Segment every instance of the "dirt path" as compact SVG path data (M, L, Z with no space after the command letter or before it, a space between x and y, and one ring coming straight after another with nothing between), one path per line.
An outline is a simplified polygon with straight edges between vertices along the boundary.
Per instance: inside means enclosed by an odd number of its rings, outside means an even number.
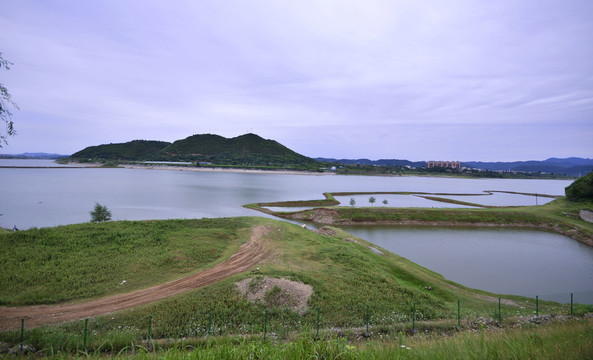
M0 331L20 328L22 318L25 318L26 327L30 328L47 324L64 322L92 317L126 309L136 306L149 303L215 283L233 275L247 270L268 256L269 252L264 251L262 236L268 232L268 228L264 226L258 226L252 229L251 239L227 260L210 268L186 277L156 286L131 292L79 303L68 303L56 305L40 305L20 307L10 307L0 306Z

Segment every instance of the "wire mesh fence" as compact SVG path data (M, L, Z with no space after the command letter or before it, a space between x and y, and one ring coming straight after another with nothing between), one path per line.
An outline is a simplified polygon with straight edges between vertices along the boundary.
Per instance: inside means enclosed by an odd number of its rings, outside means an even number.
M489 326L503 326L505 322L518 321L517 318L526 318L531 322L537 322L546 318L558 316L576 316L593 311L593 306L576 302L593 295L593 290L571 293L537 295L524 312L514 312L507 299L498 298L488 309L476 311L470 307L465 310L463 301L457 300L455 315L444 319L427 319L423 312L423 308L414 303L410 304L409 313L400 313L387 316L384 311L374 311L372 303L360 305L352 308L359 317L358 321L342 324L338 327L332 309L311 308L306 321L295 324L286 323L282 312L263 309L260 319L254 319L251 323L234 326L225 323L224 315L211 312L202 315L200 319L192 319L183 324L174 324L166 319L155 318L151 315L140 321L140 325L111 325L111 329L100 329L105 325L94 319L86 319L70 323L67 331L50 330L26 329L26 319L22 319L20 332L5 332L2 340L17 344L22 352L26 344L33 343L39 347L63 350L84 350L101 348L107 345L118 348L140 344L152 347L153 342L163 340L174 341L187 338L206 339L228 335L249 336L266 341L272 339L278 341L289 339L291 333L308 332L317 339L330 333L349 331L368 337L376 330L388 332L391 325L393 331L404 331L410 334L415 334L419 328L423 329L432 326L455 328L460 329L486 323ZM556 305L552 314L542 303L551 299L567 305L559 307ZM326 321L324 317L332 317L331 321Z

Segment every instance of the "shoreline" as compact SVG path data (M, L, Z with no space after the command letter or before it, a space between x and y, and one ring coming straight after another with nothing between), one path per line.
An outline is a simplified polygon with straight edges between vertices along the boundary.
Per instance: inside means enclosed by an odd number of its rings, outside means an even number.
M205 167L186 167L167 165L137 165L124 164L116 166L119 168L133 169L144 170L160 170L183 171L206 172L216 172L239 173L266 174L298 175L315 175L319 176L336 175L335 173L327 172L314 172L308 171L286 170L274 170L252 169L231 168Z

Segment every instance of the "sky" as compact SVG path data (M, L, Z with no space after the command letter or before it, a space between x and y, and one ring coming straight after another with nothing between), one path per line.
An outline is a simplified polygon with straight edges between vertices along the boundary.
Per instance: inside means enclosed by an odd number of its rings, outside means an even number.
M3 0L0 15L0 50L3 58L13 63L10 70L0 69L0 80L21 110L12 110L17 136L11 137L0 153L44 152L70 154L92 145L126 142L136 139L174 141L196 134L216 134L232 138L249 132L277 141L299 153L311 157L428 160L489 161L541 160L551 157L593 157L593 0L486 1L480 0L200 0L103 0L99 1L39 0Z

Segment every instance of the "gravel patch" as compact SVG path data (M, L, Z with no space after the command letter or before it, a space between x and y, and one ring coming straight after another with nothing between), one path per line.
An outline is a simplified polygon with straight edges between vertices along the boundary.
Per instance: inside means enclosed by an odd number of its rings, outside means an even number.
M246 296L249 301L253 303L262 303L271 306L287 308L302 315L307 311L307 304L309 299L313 292L312 286L282 278L283 279L265 277L261 276L260 277L248 278L236 283L236 285L241 294ZM278 287L280 291L274 288Z

